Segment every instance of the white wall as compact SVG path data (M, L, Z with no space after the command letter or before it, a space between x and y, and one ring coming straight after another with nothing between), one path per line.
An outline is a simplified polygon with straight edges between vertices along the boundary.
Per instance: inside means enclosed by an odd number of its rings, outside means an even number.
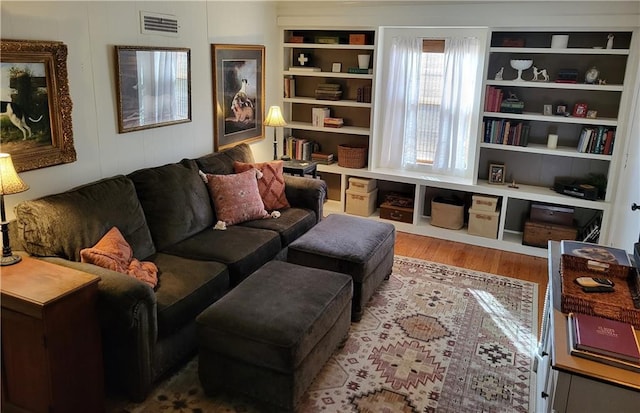
M210 43L260 44L266 46L266 107L277 103L279 88L271 87L278 78L277 73L269 71L268 67L277 67L275 48L279 47L274 3L265 2L243 2L239 9L237 2L196 1L184 2L112 1L32 2L3 0L0 5L2 39L46 40L61 41L69 47L67 63L70 93L73 104L73 134L77 158L76 162L20 173L21 177L30 187L29 191L5 197L8 218L13 219L13 207L20 201L63 191L78 185L117 174L125 174L141 168L175 162L185 157L196 157L213 151L212 77ZM192 100L192 122L122 134L117 133L116 101L113 45L187 47L191 49ZM176 15L180 25L180 37L140 34L139 10ZM272 140L266 139L251 145L257 160L271 159ZM266 136L272 136L272 130L267 127Z

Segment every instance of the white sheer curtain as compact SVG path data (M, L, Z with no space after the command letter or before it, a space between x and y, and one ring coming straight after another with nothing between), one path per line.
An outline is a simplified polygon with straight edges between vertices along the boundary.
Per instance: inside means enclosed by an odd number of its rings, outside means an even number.
M472 126L473 108L476 90L475 79L479 61L479 40L475 38L446 38L445 43L445 61L443 93L441 105L439 135L433 167L434 172L456 176L468 177L472 171L470 167L470 147L469 142L472 135Z
M387 82L382 95L380 104L384 105L385 109L382 127L382 141L380 157L380 166L384 168L402 169L407 167L410 162L415 162L417 123L417 112L419 91L420 69L420 61L422 50L422 39L413 37L394 37L389 57L389 73Z

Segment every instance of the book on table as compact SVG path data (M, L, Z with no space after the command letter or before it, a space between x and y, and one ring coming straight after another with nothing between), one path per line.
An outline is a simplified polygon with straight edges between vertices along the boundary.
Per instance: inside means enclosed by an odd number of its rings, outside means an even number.
M640 373L640 363L631 362L616 357L612 357L602 354L576 348L576 338L574 313L570 313L568 316L568 341L570 353L571 355L616 367Z
M574 339L576 349L620 359L640 365L640 350L634 328L631 324L601 317L577 313L573 313L572 316L575 334Z

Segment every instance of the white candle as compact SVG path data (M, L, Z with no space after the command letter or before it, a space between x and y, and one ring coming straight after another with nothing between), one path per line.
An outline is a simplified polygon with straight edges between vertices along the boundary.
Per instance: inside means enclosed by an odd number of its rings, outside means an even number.
M558 136L557 134L549 134L548 136L547 147L550 149L555 149L557 148Z

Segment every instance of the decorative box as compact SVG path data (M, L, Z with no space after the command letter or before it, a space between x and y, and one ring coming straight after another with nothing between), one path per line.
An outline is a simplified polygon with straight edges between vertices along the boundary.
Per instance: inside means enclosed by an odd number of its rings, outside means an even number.
M549 240L557 241L566 240L575 240L577 235L577 227L573 226L560 225L552 223L527 220L525 223L522 243L526 245L547 248Z
M497 233L499 221L499 212L485 211L478 211L473 209L469 209L468 234L475 235L491 238L497 238Z
M464 202L453 199L448 199L441 197L437 197L431 200L431 225L444 228L453 229L461 229L464 225Z
M410 225L413 221L413 213L414 209L411 207L406 207L393 205L393 203L386 201L380 205L380 218L385 219L401 222L410 223Z
M346 213L356 215L367 217L374 213L376 209L376 204L378 189L374 189L373 191L366 193L350 190L346 190Z
M567 226L572 226L574 217L574 208L534 203L531 205L530 216L530 221L543 222Z
M349 44L356 45L365 45L365 34L350 34L349 37Z

